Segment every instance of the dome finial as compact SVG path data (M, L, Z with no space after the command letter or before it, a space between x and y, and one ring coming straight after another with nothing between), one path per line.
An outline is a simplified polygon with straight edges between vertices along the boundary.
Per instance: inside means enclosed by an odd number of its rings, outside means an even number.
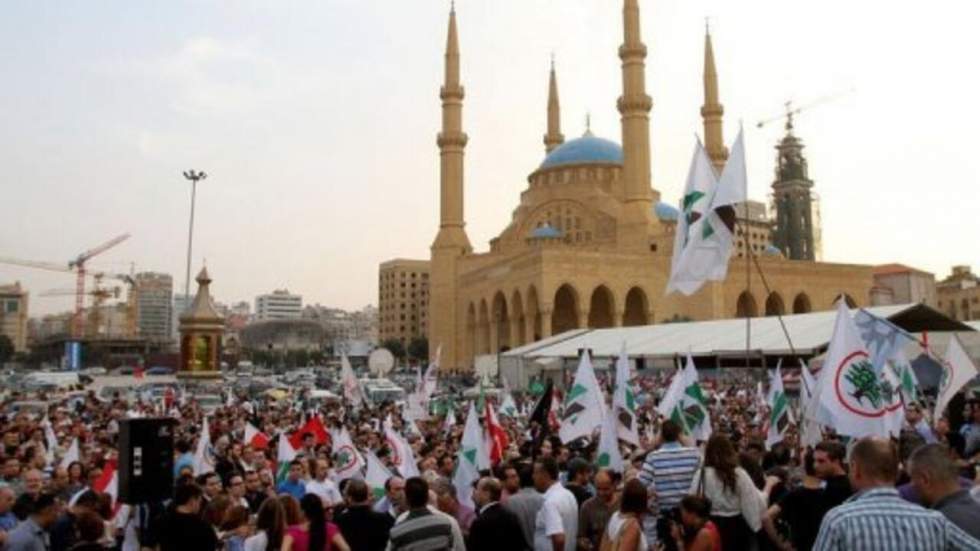
M591 113L587 111L585 121L586 127L585 131L583 135L585 137L589 137L593 136L591 129Z

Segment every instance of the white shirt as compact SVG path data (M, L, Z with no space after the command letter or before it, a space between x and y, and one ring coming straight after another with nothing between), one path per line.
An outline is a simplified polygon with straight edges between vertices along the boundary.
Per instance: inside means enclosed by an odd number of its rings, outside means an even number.
M342 502L342 498L336 484L329 479L318 481L314 479L306 483L306 494L314 494L321 498L326 503L332 505Z
M710 499L712 506L710 514L725 517L732 517L741 514L752 531L759 531L762 526L762 518L766 511L766 503L762 495L744 469L737 467L735 471L736 479L735 492L730 491L716 474L714 468L707 466L704 477L704 497ZM699 470L694 477L689 493L695 495L699 494L701 471Z
M621 532L627 520L618 510L609 519L607 527L606 534L610 542L617 542L622 536ZM647 539L643 532L643 527L641 522L640 529L640 542L639 549L648 549Z
M578 523L578 505L574 495L557 481L543 494L544 502L536 517L534 539L534 551L553 551L551 536L561 533L565 535L564 551L575 551L577 545Z

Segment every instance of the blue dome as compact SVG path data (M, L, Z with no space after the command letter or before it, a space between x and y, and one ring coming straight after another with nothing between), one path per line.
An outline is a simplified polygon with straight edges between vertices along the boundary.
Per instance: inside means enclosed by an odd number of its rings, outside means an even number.
M782 256L783 254L781 250L777 247L771 244L766 246L763 252L763 255L768 256Z
M549 225L546 225L535 228L531 233L531 238L552 238L556 239L562 237L562 232Z
M677 208L670 204L665 202L658 202L654 207L654 212L659 219L663 221L672 221L676 222L679 218L680 212Z
M606 163L623 164L623 152L620 145L612 141L589 135L574 139L563 144L549 153L541 164L539 168L547 168L561 165L587 163Z

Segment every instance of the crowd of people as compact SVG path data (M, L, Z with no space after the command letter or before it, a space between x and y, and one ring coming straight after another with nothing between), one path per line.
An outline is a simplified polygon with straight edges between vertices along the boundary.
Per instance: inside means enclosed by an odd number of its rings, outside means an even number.
M647 551L980 549L980 400L958 400L956 414L931 420L921 407L909 405L900 438L846 439L828 430L816 446L801 447L793 428L775 445L766 445L765 414L751 380L713 380L710 406L713 434L703 442L694 441L676 421L657 415L655 406L667 381L655 376L639 380L639 446L622 443L623 468L600 467L596 438L564 442L547 425L531 418L536 397L517 397L517 412L499 414L509 445L489 469L481 471L464 498L457 482L466 407L462 398L454 405L460 422L448 422L444 414L408 421L402 404L387 403L357 407L344 401L314 405L297 389L284 398L234 396L226 405L206 414L193 399L168 398L164 403L97 400L94 395L69 401L51 395L49 409L41 414L19 413L0 418L0 551L144 551L404 551L424 550ZM126 418L164 415L176 418L173 497L160 503L118 504L112 481L116 467L119 426ZM377 458L390 471L380 488L362 474L339 477L333 440L343 427L356 448ZM405 436L417 464L417 475L402 476L385 426ZM277 440L293 436L300 444L287 464L279 464ZM327 433L301 432L313 416L322 421ZM207 436L207 469L202 469L199 442ZM248 426L259 429L264 438L245 440Z

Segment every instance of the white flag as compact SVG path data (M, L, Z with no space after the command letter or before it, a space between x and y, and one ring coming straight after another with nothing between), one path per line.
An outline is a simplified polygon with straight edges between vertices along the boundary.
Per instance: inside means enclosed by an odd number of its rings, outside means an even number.
M957 337L953 335L948 344L945 356L942 361L942 367L943 371L940 383L936 406L933 417L936 420L940 419L947 405L954 395L971 380L978 375L977 369L966 353Z
M482 433L475 407L471 402L457 459L457 466L453 478L453 483L457 491L457 498L460 503L470 503L473 491L472 483L479 478L479 470L490 469L491 463Z
M356 449L346 428L342 426L339 431L332 432L332 447L335 476L334 479L337 482L350 478L359 476L361 470L364 466L360 453Z
M885 425L886 403L880 379L874 369L868 352L844 301L839 299L834 331L817 384L818 394L814 396L813 419L826 426L834 427L837 433L858 438L866 436L887 436L887 429Z
M770 447L783 440L786 430L794 423L786 394L783 386L781 369L778 364L775 371L770 374L769 390L767 400L770 413L766 442L766 446Z
M426 405L437 389L438 383L438 374L441 357L441 344L437 349L434 361L430 363L425 373L423 381L423 390L425 394Z
M211 444L208 417L205 415L197 446L193 458L194 475L196 476L214 471L214 461L212 448Z
M613 409L615 413L618 438L639 447L639 441L635 394L630 382L630 376L629 361L624 341L616 363L615 382L615 390L613 396Z
M80 461L80 451L78 439L74 438L69 448L59 464L60 469L61 468L67 469L73 462Z
M392 475L388 470L381 462L374 453L370 451L366 451L364 455L367 465L366 467L365 480L370 489L373 500L377 500L383 498L385 494L385 485Z
M801 369L800 408L801 423L800 432L800 445L803 447L813 447L822 441L822 431L820 425L807 416L808 406L813 401L812 397L815 391L817 383L808 366L800 359Z
M584 436L591 436L594 430L600 426L605 415L605 407L604 398L596 379L589 352L585 351L582 355L572 386L567 393L564 403L564 408L559 433L562 442L567 443Z
M344 354L341 359L341 382L343 389L343 395L346 400L356 407L364 405L365 401L363 390L354 372L346 355Z
M277 456L277 471L276 482L279 483L286 479L289 469L290 464L296 457L296 451L293 447L286 432L280 432L278 439Z
M515 401L510 392L505 392L500 407L500 414L508 417L514 419L517 417L519 412Z
M458 423L455 414L454 409L450 404L447 408L447 412L445 417L443 431L445 434L449 434L454 426Z
M58 446L57 438L49 419L46 415L42 422L46 444L46 449L45 453L46 465L51 466L54 464L55 456L55 452Z
M686 434L692 435L696 440L705 441L709 438L712 432L710 414L707 408L707 401L700 386L697 371L692 356L688 353L686 365L683 370L676 373L667 392L658 408L660 412L678 424Z
M392 462L403 478L408 478L420 476L416 461L411 447L405 439L391 428L387 428L385 432L385 437L388 445L392 453ZM409 423L412 424L415 422L410 420Z
M622 474L624 472L623 465L623 459L619 447L619 437L617 433L617 428L622 428L619 424L615 410L610 410L605 417L602 424L597 452L597 458L596 463L598 467L608 469Z
M894 371L899 380L903 402L907 405L919 401L919 383L914 371L903 350L899 347L886 362Z
M670 277L666 289L666 295L676 290L686 295L694 294L706 281L702 274L692 271L690 255L701 239L692 232L694 224L710 210L711 197L717 185L717 178L710 160L698 137L690 166L680 207L681 212L677 222Z
M905 420L905 410L901 392L901 384L899 378L891 365L886 364L879 375L881 382L881 391L885 404L886 412L884 421L886 430L890 436L897 438L900 434Z

